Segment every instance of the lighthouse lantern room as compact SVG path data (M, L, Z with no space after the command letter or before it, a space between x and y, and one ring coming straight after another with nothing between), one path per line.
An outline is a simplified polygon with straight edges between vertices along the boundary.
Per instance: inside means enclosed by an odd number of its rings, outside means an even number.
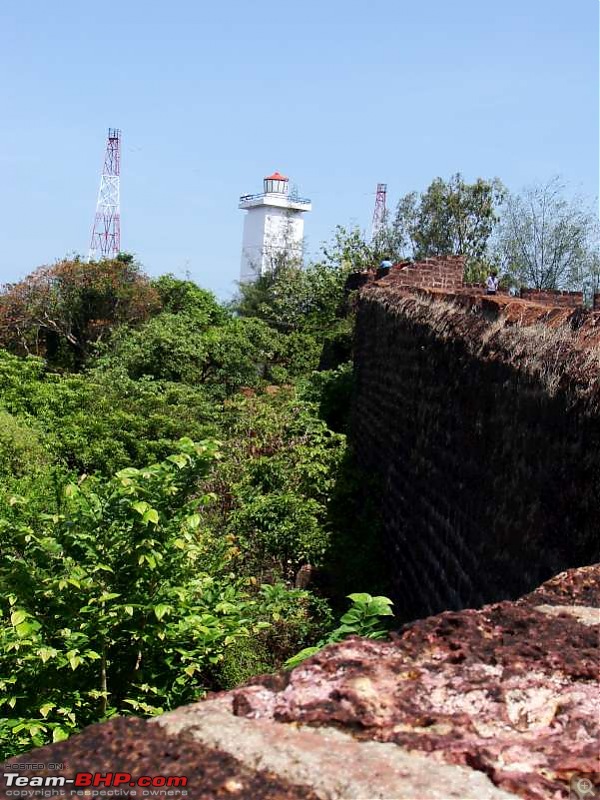
M289 195L289 179L277 171L263 179L263 194L245 195L240 197L239 208L247 211L244 222L240 277L240 282L250 282L272 269L278 256L285 254L301 260L304 228L303 214L311 210L312 206L310 200Z

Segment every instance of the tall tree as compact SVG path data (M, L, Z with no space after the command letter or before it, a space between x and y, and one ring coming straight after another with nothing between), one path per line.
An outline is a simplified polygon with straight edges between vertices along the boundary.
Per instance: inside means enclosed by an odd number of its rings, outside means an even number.
M323 259L305 267L297 260L283 252L272 262L269 268L252 282L239 284L238 295L233 304L234 310L242 316L260 318L279 331L286 333L301 331L322 334L338 322L338 313L344 298L344 288L348 273L374 267L378 262L378 252L368 244L358 228L348 230L338 225L331 243L322 245Z
M0 293L0 345L18 352L45 356L52 362L66 357L76 368L84 362L92 345L106 338L113 328L122 323L139 323L160 307L159 295L129 254L121 254L116 258L87 263L78 258L62 260L53 265L40 267L20 282L3 287Z
M528 187L519 195L507 195L495 247L498 261L505 272L518 282L539 289L580 289L586 282L596 288L598 283L599 250L598 219L581 197L567 198L567 185L559 176L548 181Z
M263 320L276 330L286 333L303 331L323 334L337 319L337 315L344 296L344 286L349 269L316 262L306 267L288 266L264 274L251 283L241 283L232 308L243 317L256 317Z
M324 244L322 248L324 263L329 266L349 272L375 268L384 258L394 261L398 261L404 259L405 242L400 238L394 225L390 224L387 212L384 217L383 224L373 239L369 242L363 232L356 226L348 229L340 225L336 227L332 241Z
M400 199L393 225L397 241L403 243L409 255L417 259L442 255L465 255L467 259L467 276L476 278L481 270L485 269L489 251L490 238L498 219L498 209L504 195L504 187L498 179L486 180L479 178L472 184L466 183L459 172L446 181L437 177L423 193L411 192Z

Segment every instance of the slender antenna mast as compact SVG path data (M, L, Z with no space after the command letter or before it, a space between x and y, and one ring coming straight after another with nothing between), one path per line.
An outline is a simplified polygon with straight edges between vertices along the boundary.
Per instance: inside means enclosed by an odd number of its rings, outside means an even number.
M387 184L379 183L377 185L375 205L372 222L371 241L374 241L377 236L384 226L386 214L386 206Z
M121 131L117 129L109 129L106 148L104 164L102 172L89 253L89 260L115 257L120 251L120 187Z

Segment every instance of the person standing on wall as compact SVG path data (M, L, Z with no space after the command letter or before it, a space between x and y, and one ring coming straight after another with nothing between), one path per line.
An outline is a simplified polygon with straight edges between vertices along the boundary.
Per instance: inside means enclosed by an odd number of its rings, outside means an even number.
M486 289L488 295L496 295L499 283L496 270L492 270L488 276L486 280Z

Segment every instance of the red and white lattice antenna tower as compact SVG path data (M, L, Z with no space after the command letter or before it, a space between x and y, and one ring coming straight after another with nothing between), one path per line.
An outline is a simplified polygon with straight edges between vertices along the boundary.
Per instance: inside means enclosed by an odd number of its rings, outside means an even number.
M89 260L115 257L120 251L120 186L121 130L110 128L108 134L104 164L102 172L89 253Z
M371 237L371 241L375 240L375 239L384 226L386 214L386 206L387 184L379 183L377 185L375 205L372 222Z

